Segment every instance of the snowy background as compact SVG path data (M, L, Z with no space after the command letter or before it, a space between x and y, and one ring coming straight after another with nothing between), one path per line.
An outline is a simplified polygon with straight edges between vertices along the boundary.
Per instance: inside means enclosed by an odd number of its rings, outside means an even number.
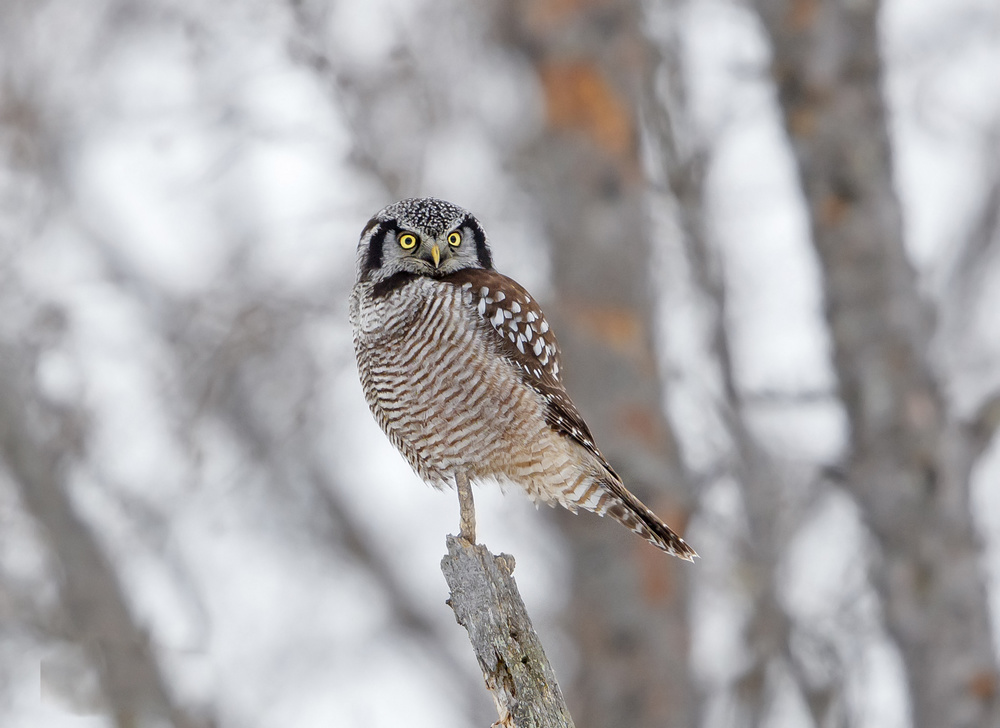
M368 415L356 374L346 309L358 234L372 213L400 196L437 195L472 209L490 233L497 267L549 304L555 299L545 213L514 167L546 125L544 89L528 57L509 47L498 28L512 5L436 1L244 2L7 0L0 9L0 347L9 387L21 387L25 418L51 449L68 503L107 559L173 703L198 725L273 727L488 726L494 715L464 633L454 622L439 565L445 534L457 530L457 499L422 486ZM763 451L780 461L783 482L842 457L848 444L809 222L768 70L771 50L752 7L720 0L639 4L647 39L679 37L689 123L708 150L704 213L727 295L726 322L737 387L746 395L745 419ZM883 4L880 28L896 177L907 249L942 329L932 353L955 418L969 417L1000 384L1000 238L1000 8L994 0L892 0ZM744 633L753 602L730 536L747 528L739 481L719 468L733 453L715 405L725 396L705 327L708 316L661 180L649 170L646 213L653 229L660 363L668 415L696 484L687 536L703 557L681 583L690 616L690 672L700 694L700 726L740 725L735 692L748 657ZM66 568L12 468L0 472L0 724L14 728L155 725L114 715L64 586ZM837 488L804 492L801 520L787 535L776 599L836 653L846 726L902 728L913 724L899 655L884 633L878 599L866 576L872 546L856 504ZM516 556L518 584L573 705L581 651L568 628L573 551L549 511L536 511L521 494L477 490L481 541ZM1000 449L995 441L978 461L970 489L995 627L1000 608ZM811 726L808 710L777 667L762 726ZM984 241L969 272L968 238ZM621 529L583 514L593 529Z

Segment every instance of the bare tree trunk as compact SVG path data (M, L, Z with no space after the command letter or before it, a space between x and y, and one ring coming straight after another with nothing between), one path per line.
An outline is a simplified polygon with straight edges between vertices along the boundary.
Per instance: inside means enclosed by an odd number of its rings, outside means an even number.
M184 728L197 724L175 705L143 629L134 621L115 571L88 526L80 520L66 491L62 468L68 443L74 440L67 432L45 435L39 406L24 394L31 380L6 351L0 363L0 457L17 486L26 508L44 529L58 565L60 597L74 634L97 672L103 696L117 728L135 728L152 725L168 725Z
M774 696L774 665L780 662L819 726L833 726L838 711L847 702L841 674L835 671L822 675L805 669L793 645L793 637L802 635L780 594L782 555L786 552L790 536L803 511L802 501L815 493L796 476L784 471L761 446L748 423L745 395L738 385L728 323L732 315L720 251L716 247L707 221L706 178L715 142L696 126L690 106L679 25L684 2L662 3L656 13L672 17L668 28L661 17L656 19L667 32L650 47L656 61L646 69L644 95L645 117L675 214L692 277L706 308L704 324L721 383L720 418L734 449L722 465L742 487L748 532L733 533L730 546L748 611L744 633L746 658L734 681L733 699L748 726L763 725Z
M646 186L639 155L638 98L646 62L646 42L638 28L638 4L625 0L590 4L509 2L505 37L532 60L545 95L547 130L518 163L524 186L532 192L550 234L556 301L550 304L564 354L566 383L601 445L629 488L674 526L683 530L689 505L674 435L663 413L663 394L653 341L654 297L650 277L651 250L646 203ZM699 702L688 671L688 625L681 567L629 535L588 515L560 516L574 556L570 627L580 654L580 669L570 700L578 721L588 726L694 726Z
M500 719L497 724L509 728L573 728L573 723L555 676L533 627L513 578L514 559L508 555L493 556L484 545L473 545L450 535L447 539L448 554L442 559L441 566L451 593L449 601L457 620L467 631L488 688L493 695Z
M933 325L904 246L898 201L895 194L878 43L878 1L849 3L755 0L773 49L773 72L786 127L795 153L825 285L826 309L834 345L834 360L851 428L849 484L880 547L872 575L883 602L887 627L900 649L910 687L914 726L931 728L998 726L997 671L984 585L978 566L980 551L969 508L969 479L974 448L950 416L929 359Z

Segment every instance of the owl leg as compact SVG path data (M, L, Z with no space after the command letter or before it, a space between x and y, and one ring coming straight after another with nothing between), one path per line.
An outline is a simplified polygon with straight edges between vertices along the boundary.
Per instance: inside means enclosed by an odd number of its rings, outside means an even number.
M460 537L471 545L475 545L476 537L475 510L471 485L465 471L459 470L454 474L459 498L460 512Z

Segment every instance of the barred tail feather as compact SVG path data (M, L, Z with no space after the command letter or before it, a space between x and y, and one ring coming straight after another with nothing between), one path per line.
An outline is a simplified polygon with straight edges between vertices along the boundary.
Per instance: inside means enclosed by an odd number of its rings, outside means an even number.
M606 489L594 511L602 516L606 514L667 553L688 561L692 561L699 555L689 545L654 513L620 483L613 481L605 481L601 484Z

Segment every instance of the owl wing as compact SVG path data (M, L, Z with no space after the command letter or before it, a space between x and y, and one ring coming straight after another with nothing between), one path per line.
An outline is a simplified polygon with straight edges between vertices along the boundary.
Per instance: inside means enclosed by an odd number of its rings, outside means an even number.
M562 382L559 348L555 337L538 303L515 281L493 270L475 268L462 270L442 278L462 290L464 301L473 308L495 337L494 341L500 354L518 369L525 384L540 394L546 401L546 422L557 431L573 439L594 455L617 480L617 475L597 448L590 430L567 393Z
M606 513L663 550L686 560L692 560L697 555L693 549L646 506L625 488L620 478L597 448L589 428L566 392L560 377L559 349L555 338L540 308L523 287L511 279L491 269L464 269L440 279L451 283L462 289L464 301L475 310L487 331L492 333L498 353L519 370L524 383L542 396L546 404L545 417L549 426L578 443L595 457L607 471L609 477L600 480L612 497L601 507L590 508L602 516Z

